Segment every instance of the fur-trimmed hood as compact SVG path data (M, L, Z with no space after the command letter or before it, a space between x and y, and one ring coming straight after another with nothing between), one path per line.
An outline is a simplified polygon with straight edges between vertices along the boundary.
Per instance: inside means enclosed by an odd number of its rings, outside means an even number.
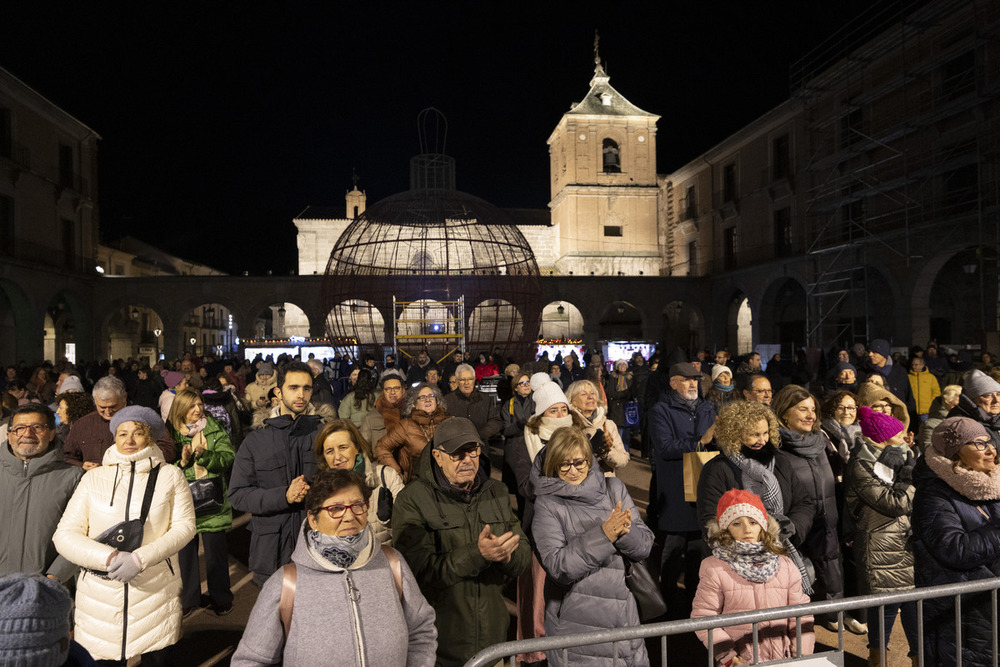
M858 406L864 406L871 407L873 403L883 399L888 401L892 407L891 410L892 416L904 424L904 431L908 431L910 420L908 411L905 403L889 391L869 382L865 382L860 385L857 391Z
M263 427L265 420L280 416L280 406L264 407L259 409L254 412L251 428L255 430ZM327 423L338 418L336 412L332 406L327 404L322 404L318 406L308 403L305 414L312 415L319 415L322 419L323 423Z

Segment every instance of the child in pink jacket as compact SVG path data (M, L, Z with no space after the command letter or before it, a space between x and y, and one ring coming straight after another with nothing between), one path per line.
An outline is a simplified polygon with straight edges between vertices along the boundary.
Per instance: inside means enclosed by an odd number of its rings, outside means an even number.
M810 598L803 593L801 575L781 544L778 523L768 516L758 495L739 489L731 489L721 497L717 506L717 519L709 522L707 528L713 555L701 562L700 581L693 603L692 617L710 616L808 603ZM727 667L753 663L752 624L744 624L712 630L714 657L718 664ZM758 662L797 657L795 618L758 623ZM802 616L801 646L803 655L812 654L815 641L812 616ZM698 631L698 637L708 646L708 631Z

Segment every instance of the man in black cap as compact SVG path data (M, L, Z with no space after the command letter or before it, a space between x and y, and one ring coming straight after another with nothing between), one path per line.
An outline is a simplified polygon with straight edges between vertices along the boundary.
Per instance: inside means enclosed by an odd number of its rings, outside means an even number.
M395 499L392 518L393 546L403 554L424 594L435 609L438 632L438 665L462 665L479 650L506 639L509 617L501 592L504 584L522 574L530 564L530 551L527 540L510 506L507 487L490 477L489 459L483 454L484 445L473 423L461 417L450 417L437 427L432 440L417 461L417 476Z
M694 504L685 500L684 491L683 454L707 447L714 437L715 412L710 402L699 397L698 386L703 374L688 361L672 364L669 373L669 390L663 392L649 413L648 424L652 463L655 469L655 495L651 492L651 507L658 518L656 528L663 543L661 583L672 618L688 617L696 585L699 563L688 557L685 578L686 595L682 597L678 588L679 576L683 570L688 543L700 539L701 526L698 521Z
M873 339L869 345L867 371L864 380L878 373L883 377L885 388L906 404L907 408L911 415L911 421L916 421L916 406L913 396L907 370L901 366L893 364L890 343L883 339Z

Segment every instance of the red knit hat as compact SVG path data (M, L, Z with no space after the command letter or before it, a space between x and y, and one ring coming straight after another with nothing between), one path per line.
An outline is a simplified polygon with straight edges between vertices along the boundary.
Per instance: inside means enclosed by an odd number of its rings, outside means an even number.
M740 489L730 489L720 499L717 506L717 520L721 528L727 528L733 521L742 516L750 517L762 526L767 527L767 514L760 497L750 492Z

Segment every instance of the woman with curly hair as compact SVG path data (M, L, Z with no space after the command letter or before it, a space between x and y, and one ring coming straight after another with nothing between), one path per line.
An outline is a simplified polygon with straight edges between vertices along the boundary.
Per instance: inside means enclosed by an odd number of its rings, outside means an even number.
M790 486L784 490L778 480L781 461L775 454L781 445L778 420L768 406L755 402L737 401L724 405L715 423L715 439L721 454L705 464L698 483L697 504L698 522L705 527L715 517L719 501L724 494L734 489L742 489L760 496L768 513L779 525L781 538L794 562L800 566L804 585L810 584L804 572L804 563L797 552L796 524L811 520L815 507L808 489L793 478Z
M56 412L57 420L57 437L62 444L68 435L71 425L77 420L95 410L95 406L91 394L73 391L60 394L55 397L57 408Z
M374 450L375 457L380 464L387 466L401 475L405 485L414 477L416 460L432 438L438 425L448 418L441 390L437 386L425 382L409 389L399 414L404 416L397 425L376 443Z

